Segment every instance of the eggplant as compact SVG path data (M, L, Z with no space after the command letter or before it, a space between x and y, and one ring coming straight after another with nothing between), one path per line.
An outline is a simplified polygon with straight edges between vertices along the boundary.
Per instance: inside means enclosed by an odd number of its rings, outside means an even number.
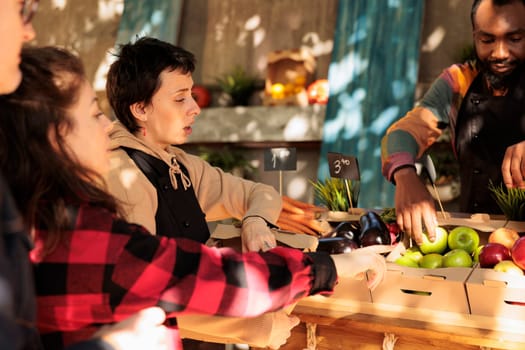
M380 245L389 245L392 243L390 233L386 225L383 221L378 214L372 211L368 211L360 217L361 232L358 238L359 243L362 247L379 244Z
M317 252L321 251L325 252L329 254L338 254L351 252L353 250L358 248L358 244L353 240L349 239L345 237L330 237L328 238L320 238L318 243Z
M347 221L343 221L337 225L333 231L334 231L335 237L344 237L351 240L357 240L361 230L358 223L356 222Z

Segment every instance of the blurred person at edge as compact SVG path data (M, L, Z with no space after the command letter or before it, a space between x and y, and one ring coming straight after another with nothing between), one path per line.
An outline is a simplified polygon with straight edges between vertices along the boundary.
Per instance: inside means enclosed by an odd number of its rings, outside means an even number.
M18 89L12 94L0 96L0 166L26 224L31 227L35 246L30 255L34 265L38 311L37 324L44 347L56 350L90 337L100 326L120 321L148 306L161 306L166 313L169 337L176 349L182 348L176 317L186 314L203 314L249 318L280 309L310 295L332 293L339 277L360 278L367 272L367 286L373 290L382 280L386 269L385 258L379 254L388 251L390 247L379 245L358 249L346 254L305 253L298 249L275 247L264 252L239 253L232 249L208 247L192 239L154 235L142 226L124 221L118 201L106 190L104 176L110 168L110 132L113 125L100 110L94 90L86 80L82 62L68 51L54 47L27 47L22 50L21 69L24 77ZM191 98L191 92L187 90L185 98Z
M460 167L461 192L460 199L460 211L468 213L502 213L488 188L490 182L497 186L504 183L507 188L525 188L525 72L524 68L525 50L525 0L475 0L472 5L471 18L475 56L473 60L450 66L437 78L417 106L390 127L382 141L382 170L385 177L396 185L395 198L397 222L403 230L411 235L417 243L422 243L422 233L425 228L430 239L434 241L437 218L434 201L423 182L416 174L414 162L424 154L447 127L450 132L452 145Z
M32 243L4 179L0 176L0 348L4 350L27 349L42 349L35 324L36 308L32 270L30 265L29 254ZM38 1L0 0L0 42L2 46L0 53L0 95L11 93L17 88L22 79L22 74L19 68L20 60L20 52L24 43L33 39L35 35L31 20L38 7ZM142 349L145 347L159 349L168 349L163 343L166 336L166 329L162 324L165 318L164 312L158 306L143 310L124 321L100 330L94 338L71 346L70 350L79 350Z

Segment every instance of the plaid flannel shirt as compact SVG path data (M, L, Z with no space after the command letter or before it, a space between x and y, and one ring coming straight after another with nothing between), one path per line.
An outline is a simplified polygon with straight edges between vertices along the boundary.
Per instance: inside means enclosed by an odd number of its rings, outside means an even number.
M147 306L160 305L166 311L169 318L174 321L177 314L192 313L245 317L254 316L280 308L310 294L331 293L336 282L335 266L328 255L314 254L305 254L298 250L279 247L265 253L249 253L242 255L229 248L218 249L207 247L193 241L184 239L173 239L151 235L143 227L125 222L106 210L87 204L68 208L72 223L66 233L66 239L50 254L40 259L43 243L47 233L45 229L37 226L35 232L35 248L30 255L35 267L38 313L38 326L47 349L59 349L73 342L89 338L98 326L119 321ZM171 322L176 343L181 347L175 323Z

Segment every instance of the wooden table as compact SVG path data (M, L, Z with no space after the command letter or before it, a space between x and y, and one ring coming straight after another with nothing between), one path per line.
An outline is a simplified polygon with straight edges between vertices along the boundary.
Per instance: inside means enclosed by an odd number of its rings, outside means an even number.
M450 315L439 314L436 321L431 312L411 310L413 314L407 318L405 313L396 318L394 310L381 310L376 306L359 304L359 307L332 305L316 297L317 299L308 298L298 304L295 308L293 313L301 319L301 324L294 329L288 343L280 350L321 350L348 349L369 350L376 349L415 350L438 349L450 350L463 349L525 349L525 328L520 321L510 321L509 325L510 331L506 331L506 323L496 327L501 329L488 329L484 326L491 324L494 320L466 315L461 318L453 316L447 319ZM383 346L385 339L396 339L394 346ZM351 309L360 310L352 313Z

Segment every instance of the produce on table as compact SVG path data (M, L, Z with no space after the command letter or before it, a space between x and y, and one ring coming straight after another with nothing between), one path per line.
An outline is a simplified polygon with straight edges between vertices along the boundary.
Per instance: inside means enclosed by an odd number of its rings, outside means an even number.
M358 223L349 221L345 221L339 223L334 230L335 232L335 236L338 237L344 237L351 240L356 240L361 230Z
M436 238L433 243L428 239L428 235L424 232L423 239L424 242L420 245L407 248L402 254L403 259L393 260L399 264L405 266L425 268L454 267L472 267L474 262L481 250L479 246L479 233L475 230L469 227L463 226L452 227L448 226L446 227L438 226L436 229ZM410 258L415 264L408 262ZM450 234L447 229L450 229Z
M481 251L484 247L484 245L479 245L477 249L476 249L472 255L473 255L473 263L478 263L479 261L479 256Z
M318 219L320 213L326 211L326 209L307 203L293 199L287 196L282 196L282 210L277 222L277 224L281 229L296 233L302 233L317 236L324 236L327 232L331 231L330 225L325 221Z
M511 260L511 254L509 249L505 246L499 243L487 243L483 247L479 253L479 259L480 267L485 268L493 268L495 265L504 260Z
M449 249L457 249L459 248L465 250L468 254L473 254L478 247L480 240L479 235L475 229L465 226L457 226L450 231L448 235L448 245Z
M395 260L395 263L402 266L418 268L419 266L417 262L410 257L403 255L401 256Z
M390 233L392 243L393 242L400 242L403 237L404 232L400 228L396 221L396 215L395 208L384 208L380 215L381 218L387 227Z
M419 263L423 257L424 256L418 246L413 246L408 248L407 248L403 255L404 256L409 258L413 260L417 263Z
M495 265L493 269L498 272L501 272L514 274L519 276L523 276L524 274L523 269L521 268L515 263L511 260L504 260Z
M434 242L430 241L426 232L422 236L424 242L418 246L423 254L435 253L442 254L447 250L448 246L448 234L447 230L442 227L438 226L436 229L436 234Z
M390 230L388 224L383 221L380 215L373 211L368 211L361 215L358 221L346 221L339 223L336 227L330 234L332 236L339 237L343 237L354 240L360 248L372 245L395 245L400 239L402 235L402 231L397 231L393 234Z
M386 225L383 221L378 214L372 211L368 211L360 217L360 222L361 230L360 234L358 238L361 246L368 246L378 244L389 245L392 243L390 233Z
M349 239L345 237L329 237L325 238L320 238L318 244L317 251L322 251L326 252L330 254L334 254L347 253L360 247L357 244L353 239Z
M513 262L523 270L525 269L525 236L520 238L515 242L510 251Z
M444 259L443 255L435 253L432 253L422 256L418 263L418 266L422 268L427 268L431 269L435 268L439 268L443 267L443 259Z
M499 243L505 246L509 249L511 249L515 242L520 237L517 231L513 229L509 228L502 227L495 230L489 235L488 240L489 243Z
M443 267L471 267L473 261L471 256L468 252L463 249L457 248L458 249L453 249L449 251L443 255Z

